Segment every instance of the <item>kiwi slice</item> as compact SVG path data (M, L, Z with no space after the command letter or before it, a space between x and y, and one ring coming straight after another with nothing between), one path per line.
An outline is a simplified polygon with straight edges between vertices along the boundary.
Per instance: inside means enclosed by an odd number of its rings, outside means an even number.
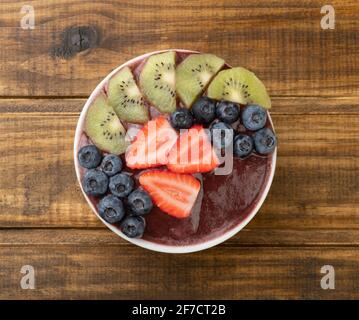
M222 68L225 62L224 60L212 54L192 54L179 64L176 70L176 91L185 106L189 108L200 94L204 91L206 87L215 74Z
M238 67L230 69L224 70L218 73L211 83L208 88L208 97L215 99L222 99L243 104L255 103L267 109L271 108L271 101L269 96L263 83L258 79L254 73L242 67Z
M107 103L105 95L101 92L96 98L88 110L85 120L85 132L97 147L104 151L115 154L120 154L124 153L128 145L125 139L126 131L117 115L112 107Z
M128 67L125 67L110 79L108 85L108 99L109 103L114 109L119 118L124 121L134 123L146 123L149 119L148 109L144 103L144 99L134 79L133 75L131 71Z
M175 78L175 60L176 56L174 51L167 52L150 56L144 66L141 72L139 82L143 93L152 105L158 109L161 113L172 113L176 108Z

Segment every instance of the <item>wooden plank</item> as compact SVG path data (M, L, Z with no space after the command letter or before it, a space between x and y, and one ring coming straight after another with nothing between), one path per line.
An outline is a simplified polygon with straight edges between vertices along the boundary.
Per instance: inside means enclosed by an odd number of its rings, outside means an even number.
M50 99L46 98L33 98L27 99L17 98L15 99L11 98L6 99L0 99L0 114L3 113L44 113L49 114L53 113L57 114L60 113L65 114L79 115L86 101L87 100L83 98L79 99L72 99L54 98Z
M304 115L313 114L320 114L324 115L335 114L343 115L344 114L359 114L359 97L290 97L273 97L272 100L273 107L270 111L271 114L294 114L298 115L300 114Z
M359 48L358 18L359 4L356 0L331 0L336 12L336 30L322 30L320 26L322 1L258 0L247 2L232 0L191 0L187 1L171 0L164 7L160 2L152 0L130 1L92 1L91 6L80 0L64 0L53 2L41 0L26 2L35 7L35 30L20 29L20 10L22 3L7 0L0 8L0 57L3 62L0 69L0 96L88 96L99 81L110 71L127 60L142 53L167 48L185 48L214 53L224 58L232 65L242 65L255 71L264 81L271 95L330 96L359 96L359 66L357 55Z
M0 117L0 130L4 143L0 144L0 149L3 153L0 159L1 173L0 211L5 225L16 226L43 225L42 220L47 225L60 226L79 225L98 225L97 218L93 215L84 200L79 187L76 181L72 155L73 139L77 117L58 114L55 118L52 114L40 116L32 114L18 115L14 114L6 114ZM84 213L83 218L78 217L80 212Z
M334 246L339 247L359 247L359 229L299 229L279 229L255 228L245 227L240 233L223 243L221 247L235 247L239 248L246 247L312 247L321 246L330 247ZM101 247L116 246L122 246L125 250L133 245L119 237L104 226L97 228L9 228L0 230L0 247L5 247L9 246L13 247L38 246L46 246L50 245L63 246L71 245L92 247L97 246Z
M121 246L93 246L79 247L75 245L58 246L54 245L0 246L0 298L15 299L63 298L70 299L249 299L255 298L276 299L359 299L358 282L359 248L326 248L320 247L308 248L218 247L200 253L181 255L160 254L132 246L125 249ZM35 269L36 290L21 290L20 285L21 274L20 270L23 265L32 265ZM321 267L328 264L334 266L336 272L335 283L335 290L323 290L320 286L320 279L324 276L320 272Z
M305 115L310 114L321 114L325 115L330 114L359 114L359 97L301 97L272 97L273 108L269 112L274 115L281 114L301 114ZM44 98L28 99L16 98L0 99L0 113L73 113L73 115L78 114L82 109L86 101L86 98L70 98L64 99L57 97L59 98Z
M273 185L266 201L259 214L250 224L249 228L359 228L359 190L358 185L359 163L359 119L350 115L279 115L273 115L279 139L279 149L277 169ZM75 177L72 149L74 131L78 117L77 114L1 113L0 118L0 135L3 141L0 147L0 227L99 227L101 224L91 212L81 193Z

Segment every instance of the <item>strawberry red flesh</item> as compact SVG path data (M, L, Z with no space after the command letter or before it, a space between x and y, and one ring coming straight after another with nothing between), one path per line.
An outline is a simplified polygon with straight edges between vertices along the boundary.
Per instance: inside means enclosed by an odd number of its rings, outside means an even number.
M196 200L201 187L200 182L194 177L192 175L175 173L163 170L151 170L142 173L139 178L139 181L141 185L149 194L156 205L164 212L176 218L185 218L189 216Z
M137 134L133 142L128 149L126 153L126 163L129 168L136 169L142 169L164 165L167 163L168 153L178 138L178 134L172 127L166 118L162 116L148 122Z
M219 166L220 162L211 144L208 136L203 127L199 125L196 125L181 135L169 153L168 157L167 168L173 172L182 173L189 173L208 172L213 170Z

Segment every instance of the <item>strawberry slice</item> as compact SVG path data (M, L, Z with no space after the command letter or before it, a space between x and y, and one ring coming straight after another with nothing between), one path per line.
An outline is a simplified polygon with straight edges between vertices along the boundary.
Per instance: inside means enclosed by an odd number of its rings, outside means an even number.
M172 127L166 118L161 116L148 122L137 134L133 142L128 149L125 156L127 167L134 169L141 169L164 165L167 163L168 153L178 138L178 134Z
M219 166L220 162L217 156L203 127L199 125L196 125L181 135L169 153L167 166L170 171L181 173L187 173L208 172L213 170Z
M178 218L187 218L191 213L192 208L196 200L201 187L200 182L194 177L192 175L180 174L167 171L155 170L144 172L139 176L139 182L141 185L150 195L155 204L163 211L172 216Z

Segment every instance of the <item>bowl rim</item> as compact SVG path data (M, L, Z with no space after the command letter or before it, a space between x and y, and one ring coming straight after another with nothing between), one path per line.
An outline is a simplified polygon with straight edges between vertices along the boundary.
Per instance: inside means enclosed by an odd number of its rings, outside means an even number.
M217 237L197 244L184 245L180 246L160 244L146 240L129 238L122 233L118 228L102 219L97 210L83 189L81 182L80 167L77 156L79 149L80 140L83 132L85 119L88 110L94 99L101 91L110 78L122 68L130 64L138 62L152 55L169 51L174 51L182 53L199 53L198 51L182 49L169 49L165 50L162 50L150 52L136 57L122 64L109 73L96 87L92 92L86 102L81 112L76 128L74 142L74 164L78 183L83 194L87 202L97 217L112 231L125 240L140 247L158 252L167 253L190 253L205 250L224 242L235 235L247 225L254 217L260 209L268 194L274 178L277 156L277 146L273 153L269 176L266 181L266 185L259 199L254 207L248 215L236 226ZM273 122L268 110L268 118L274 130Z

